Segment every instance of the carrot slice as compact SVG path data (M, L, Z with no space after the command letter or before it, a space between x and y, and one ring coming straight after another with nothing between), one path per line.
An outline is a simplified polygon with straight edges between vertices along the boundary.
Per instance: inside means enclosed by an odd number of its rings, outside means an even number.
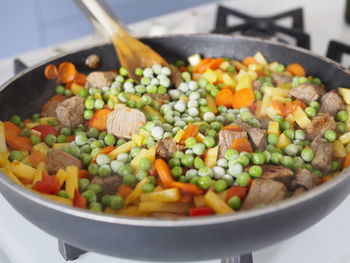
M237 150L239 152L246 151L244 152L252 153L253 151L252 147L248 139L244 138L237 138L235 139L234 139L231 145L231 148Z
M203 59L202 59L200 63L195 66L193 70L194 73L198 73L201 74L205 72L208 67L209 63L214 59L212 58L205 58Z
M272 107L276 110L278 114L283 115L281 116L285 117L287 116L286 113L286 107L284 103L279 100L272 100Z
M224 130L238 131L242 131L242 128L240 126L236 125L226 125L228 126L224 126L223 129Z
M221 89L218 94L217 94L215 98L215 102L217 106L222 105L226 106L227 107L231 107L232 105L233 97L234 95L231 89L225 88L223 89Z
M95 163L96 161L97 156L101 154L107 154L113 151L116 148L112 145L108 145L110 146L107 146L101 149L97 155L93 158L92 162Z
M350 167L350 152L348 153L347 154L344 159L342 165L342 169L344 169L348 167L349 165Z
M46 66L44 70L44 74L45 78L49 80L56 79L58 75L58 71L56 66L54 64L50 64Z
M199 128L200 127L191 123L190 122L185 130L185 133L183 135L180 140L180 144L183 144L187 138L192 137L196 137L198 134Z
M247 194L247 187L237 186L231 186L233 187L229 188L226 194L225 199L226 201L230 199L233 196L237 196L243 201L245 198Z
M213 59L208 65L208 68L212 69L213 70L214 70L218 69L220 65L224 62L224 58L215 58L217 59Z
M104 109L98 110L97 110L89 121L88 124L90 127L95 128L101 131L106 130L107 122L107 117L110 112L112 112L112 110L105 108Z
M293 103L296 104L294 105L301 107L304 111L307 106L301 101L302 100L297 99L296 100L295 99Z
M254 57L250 56L249 56L245 58L244 58L242 62L244 65L248 67L250 64L259 64Z
M47 156L43 153L39 151L33 151L29 156L29 161L35 169L36 167L37 169L37 165L42 162L46 163L47 165Z
M239 109L243 107L247 107L253 104L255 99L255 98L254 94L252 90L248 88L238 90L233 96L232 101L232 107L236 109Z
M186 195L181 195L180 199L177 201L180 203L188 203L192 202L193 198L193 196L189 195L184 194Z
M18 137L13 140L8 141L8 143L14 150L27 151L31 150L32 146L32 144L29 138L25 137Z
M155 168L161 181L162 185L166 188L172 187L171 186L174 181L174 179L171 173L170 169L168 165L164 160L160 159L156 159L154 165L155 163Z
M57 75L59 83L65 83L63 84L70 82L74 80L77 72L74 64L73 64L69 62L64 62L60 64L58 68L58 75Z
M171 183L171 187L174 187L179 189L182 194L193 195L199 195L203 194L203 191L196 185L188 183L185 183L174 181Z
M292 75L297 76L304 76L306 75L304 67L298 63L291 63L293 64L289 64L286 69L288 69L286 70L292 74Z
M121 184L118 189L118 193L117 191L118 195L119 195L124 198L125 198L134 190L125 184Z
M21 129L17 126L11 122L10 121L6 121L4 122L5 132L5 136L6 140L11 137L16 137L20 136Z
M88 171L86 170L79 170L78 172L78 176L80 179L85 178L89 179L90 177L90 175Z
M75 83L81 86L85 86L87 78L86 75L81 73L77 72L73 81Z

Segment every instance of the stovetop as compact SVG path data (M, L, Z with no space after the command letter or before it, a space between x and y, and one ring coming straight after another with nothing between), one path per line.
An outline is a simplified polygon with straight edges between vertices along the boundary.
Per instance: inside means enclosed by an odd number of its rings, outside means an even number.
M310 40L304 47L308 48L308 44L312 51L324 55L326 54L329 40L333 39L341 41L341 43L334 42L334 49L328 52L333 58L340 59L340 56L333 51L342 50L349 53L349 49L343 44L350 44L350 26L344 23L344 11L345 1L341 0L325 1L310 0L306 1L298 0L267 0L234 0L219 2L224 7L231 7L240 12L247 14L250 18L249 22L254 22L251 17L267 17L293 10L301 10L305 14L301 25L297 23L296 29L305 29L305 35L310 34ZM350 243L350 224L348 219L350 215L350 198L347 198L333 213L314 226L300 234L290 239L265 249L253 253L254 263L290 263L294 262L307 263L343 263L350 262L350 251L348 247ZM22 217L8 204L0 194L0 263L44 263L48 262L53 263L64 262L58 251L57 240L37 228ZM153 35L183 33L212 32L216 23L217 4L208 4L196 8L162 16L130 25L131 30L138 35ZM105 43L106 40L95 35L62 44L54 47L50 47L18 56L26 65L32 65L52 56L83 47L84 43L90 46L94 44ZM90 252L77 259L76 263L90 263L94 262L105 263L119 262L124 263L135 263L139 261L114 258ZM14 58L0 60L0 83L13 76L13 64ZM278 27L289 28L293 26L293 21L290 17L278 21ZM245 21L231 17L227 19L228 25L240 24ZM343 63L349 65L350 57L343 58ZM206 261L216 263L220 260ZM271 20L266 20L269 24Z

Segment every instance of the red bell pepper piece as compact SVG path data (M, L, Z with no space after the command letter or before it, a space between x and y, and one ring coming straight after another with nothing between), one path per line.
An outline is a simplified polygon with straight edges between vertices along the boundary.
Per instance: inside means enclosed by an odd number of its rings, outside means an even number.
M41 133L40 138L43 140L48 134L52 134L56 136L60 135L58 134L60 133L56 130L55 130L53 126L49 125L37 125L39 126L35 126L33 129L40 132Z
M228 191L226 194L225 199L226 201L230 199L233 196L238 196L241 200L242 201L244 200L247 194L247 187L237 186L232 186Z
M36 183L33 188L39 192L47 194L56 194L58 193L60 189L60 185L58 180L55 176L51 176L46 173L47 172L42 172L42 180Z
M73 206L75 207L82 208L86 208L87 202L86 198L80 194L79 190L77 189L75 189L73 201Z
M214 214L214 212L212 208L208 207L193 207L195 208L190 208L189 213L190 216L202 216Z

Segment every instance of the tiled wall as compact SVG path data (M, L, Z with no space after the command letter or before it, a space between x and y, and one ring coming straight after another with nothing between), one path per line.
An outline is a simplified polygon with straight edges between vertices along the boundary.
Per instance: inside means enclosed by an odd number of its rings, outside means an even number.
M74 0L1 0L0 13L0 59L8 57L20 53L43 47L83 36L92 32L92 28L86 19L75 5ZM171 12L214 1L215 0L107 0L108 3L124 23L131 23L151 17Z

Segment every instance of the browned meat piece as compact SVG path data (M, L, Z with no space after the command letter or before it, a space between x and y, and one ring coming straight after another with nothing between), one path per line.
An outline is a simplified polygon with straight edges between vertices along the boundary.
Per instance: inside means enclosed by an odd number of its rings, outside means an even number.
M96 54L92 54L88 56L85 61L86 66L87 66L92 69L97 69L99 66L101 61L99 56Z
M261 88L263 84L260 80L254 80L253 83L253 90L256 91L260 91Z
M166 102L167 104L170 99L170 96L167 94L148 94L150 97L161 105L165 104Z
M328 92L322 96L321 101L321 106L319 112L327 112L334 116L335 116L338 111L343 110L346 108L346 105L343 99L339 93L335 90L331 90L333 91Z
M219 139L219 144L218 142L219 148L219 158L223 158L226 151L231 148L232 141L235 139L240 138L247 138L247 133L244 131L238 131L224 130L220 130L219 135L218 133Z
M77 166L79 169L82 168L82 162L78 159L70 154L56 149L52 149L48 154L48 172L51 174L56 174L59 169L66 169L67 166Z
M308 83L304 83L297 86L291 89L288 96L293 97L299 99L308 105L311 101L315 101L319 99L325 92L324 88L313 84Z
M87 77L87 82L89 87L100 88L106 87L111 85L115 79L115 78L117 75L115 72L111 71L103 71L105 72L99 71L94 71L96 72L91 72Z
M269 179L270 179L284 183L288 189L290 187L292 180L293 182L294 176L293 171L289 169L282 166L270 165L263 165L263 176L260 178Z
M101 195L105 195L106 194L111 195L115 195L116 194L119 187L122 182L122 178L119 176L111 176L104 178L98 176L94 176L90 183L99 184L102 186L102 191Z
M301 194L305 193L307 190L303 187L299 187L293 192L292 196L299 196Z
M132 135L138 134L139 129L147 122L145 115L139 110L126 107L121 107L108 114L107 119L107 129L108 133L112 134L120 138L127 139L131 139Z
M267 130L268 128L269 122L272 120L267 116L262 116L258 118L258 119L260 123L260 128L263 129Z
M156 148L156 155L159 157L167 160L171 158L173 153L181 148L177 146L175 140L174 142L173 138L167 137L162 139L157 143Z
M306 169L299 168L296 172L295 177L295 181L292 182L294 188L303 187L307 190L309 190L317 186L320 182L319 178L308 170Z
M293 77L292 76L280 73L273 73L271 76L273 84L275 85L273 86L279 86L285 83L292 82Z
M323 136L323 135L326 131L327 130L335 130L336 128L336 123L333 117L328 113L319 113L318 115L313 118L311 122L306 128L307 139L312 140L318 136Z
M46 102L41 111L41 116L44 117L56 117L56 109L58 105L66 99L66 97L61 95L56 95Z
M258 150L263 150L265 147L267 143L267 131L263 129L258 128L254 128L250 126L242 121L238 119L234 121L236 122L235 123L244 129L248 134L249 138L253 144L254 148Z
M84 100L83 98L78 96L74 96L66 100L59 104L56 110L57 117L59 122L66 127L71 128L75 128L81 124L85 123L84 122L83 111L84 113Z
M279 182L269 179L254 179L251 186L247 196L243 204L242 208L243 210L252 208L258 205L267 205L284 199L288 196L288 192L286 187L283 183Z
M314 158L311 163L313 167L320 170L325 173L329 172L331 170L332 156L332 148L331 144L324 139L319 136L312 141L311 146L314 152Z

